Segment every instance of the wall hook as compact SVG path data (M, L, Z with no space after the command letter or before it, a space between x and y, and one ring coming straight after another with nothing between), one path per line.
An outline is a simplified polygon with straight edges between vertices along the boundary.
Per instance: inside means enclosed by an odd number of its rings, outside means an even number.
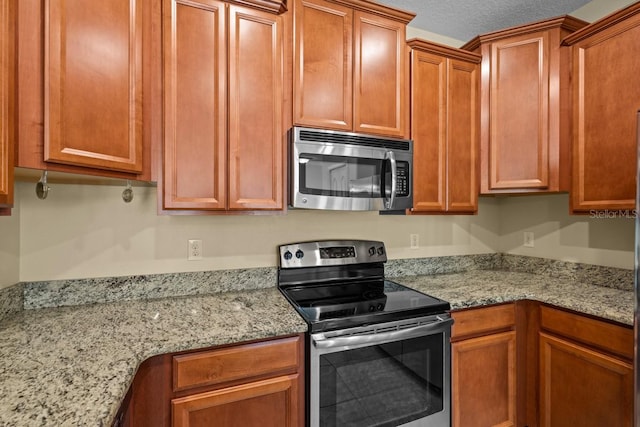
M43 171L40 179L36 184L36 186L35 191L38 198L42 200L46 199L48 195L50 188L47 184L47 170Z
M122 198L125 203L129 203L133 200L134 196L133 191L130 180L127 180L127 185L125 189L123 190L122 194Z

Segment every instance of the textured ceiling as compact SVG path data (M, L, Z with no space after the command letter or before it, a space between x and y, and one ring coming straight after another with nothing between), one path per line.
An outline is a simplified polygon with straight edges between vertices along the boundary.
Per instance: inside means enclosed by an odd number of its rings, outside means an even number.
M454 38L461 41L467 41L478 35L543 19L569 14L589 2L591 0L376 0L377 2L416 13L416 18L408 24L413 27Z

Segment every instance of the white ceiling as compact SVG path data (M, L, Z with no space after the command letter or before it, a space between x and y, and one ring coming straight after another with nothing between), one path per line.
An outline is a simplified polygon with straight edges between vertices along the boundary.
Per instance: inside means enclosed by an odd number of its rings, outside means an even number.
M375 0L378 2L418 14L409 24L410 26L463 41L467 41L478 35L518 25L571 13L592 0Z

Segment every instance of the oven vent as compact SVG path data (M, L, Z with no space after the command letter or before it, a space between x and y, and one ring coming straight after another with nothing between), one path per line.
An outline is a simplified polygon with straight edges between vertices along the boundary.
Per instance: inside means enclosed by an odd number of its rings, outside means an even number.
M319 316L319 320L323 320L329 318L336 318L340 317L353 316L355 313L355 308L351 308L349 309L335 310L333 311L321 312Z
M299 141L304 142L334 143L337 144L347 144L399 150L410 151L411 147L409 140L379 138L370 136L350 134L350 133L328 132L304 130L300 130L299 135Z

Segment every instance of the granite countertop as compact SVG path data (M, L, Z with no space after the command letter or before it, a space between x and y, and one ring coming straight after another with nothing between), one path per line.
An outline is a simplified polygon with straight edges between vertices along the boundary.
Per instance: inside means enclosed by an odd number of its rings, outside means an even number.
M470 272L425 276L408 276L393 278L394 281L428 294L450 302L452 310L527 299L538 301L615 321L628 325L633 325L634 311L634 295L632 291L587 284L565 279L554 278L538 274L506 271L488 271L479 270Z
M222 293L214 295L135 301L22 311L0 326L0 426L108 426L113 419L140 363L155 355L230 343L306 332L307 326L276 288Z
M24 310L14 313L0 324L0 426L107 426L114 417L139 365L148 358L155 355L257 339L301 333L307 330L306 324L275 287L271 279L262 282L271 286L259 289L230 290L220 293L190 296L168 296L158 299L104 302L105 295L100 296L100 303ZM595 277L590 270L579 269L560 277L524 272L479 269L445 274L434 274L425 269L425 262L403 261L391 265L392 280L450 302L453 310L525 299L532 299L627 324L633 325L634 299L626 271L620 274L623 289L587 284L571 275L583 270ZM59 298L61 289L69 283L38 284L37 299L44 301L43 292L48 289ZM115 293L112 279L105 281L103 289L110 295ZM120 285L130 297L131 278L124 278ZM472 262L485 267L488 257L479 257ZM147 286L155 292L167 290L156 283ZM611 271L603 270L602 277L615 281ZM438 260L434 268L443 273L443 260ZM270 278L273 272L264 271L255 277ZM460 265L460 259L446 260L452 265ZM68 299L77 299L78 293L74 290ZM90 290L103 286L92 282ZM25 298L24 307L34 304ZM503 265L510 260L502 256ZM69 301L57 301L61 306ZM238 279L230 276L229 282ZM33 288L24 294L34 293Z

